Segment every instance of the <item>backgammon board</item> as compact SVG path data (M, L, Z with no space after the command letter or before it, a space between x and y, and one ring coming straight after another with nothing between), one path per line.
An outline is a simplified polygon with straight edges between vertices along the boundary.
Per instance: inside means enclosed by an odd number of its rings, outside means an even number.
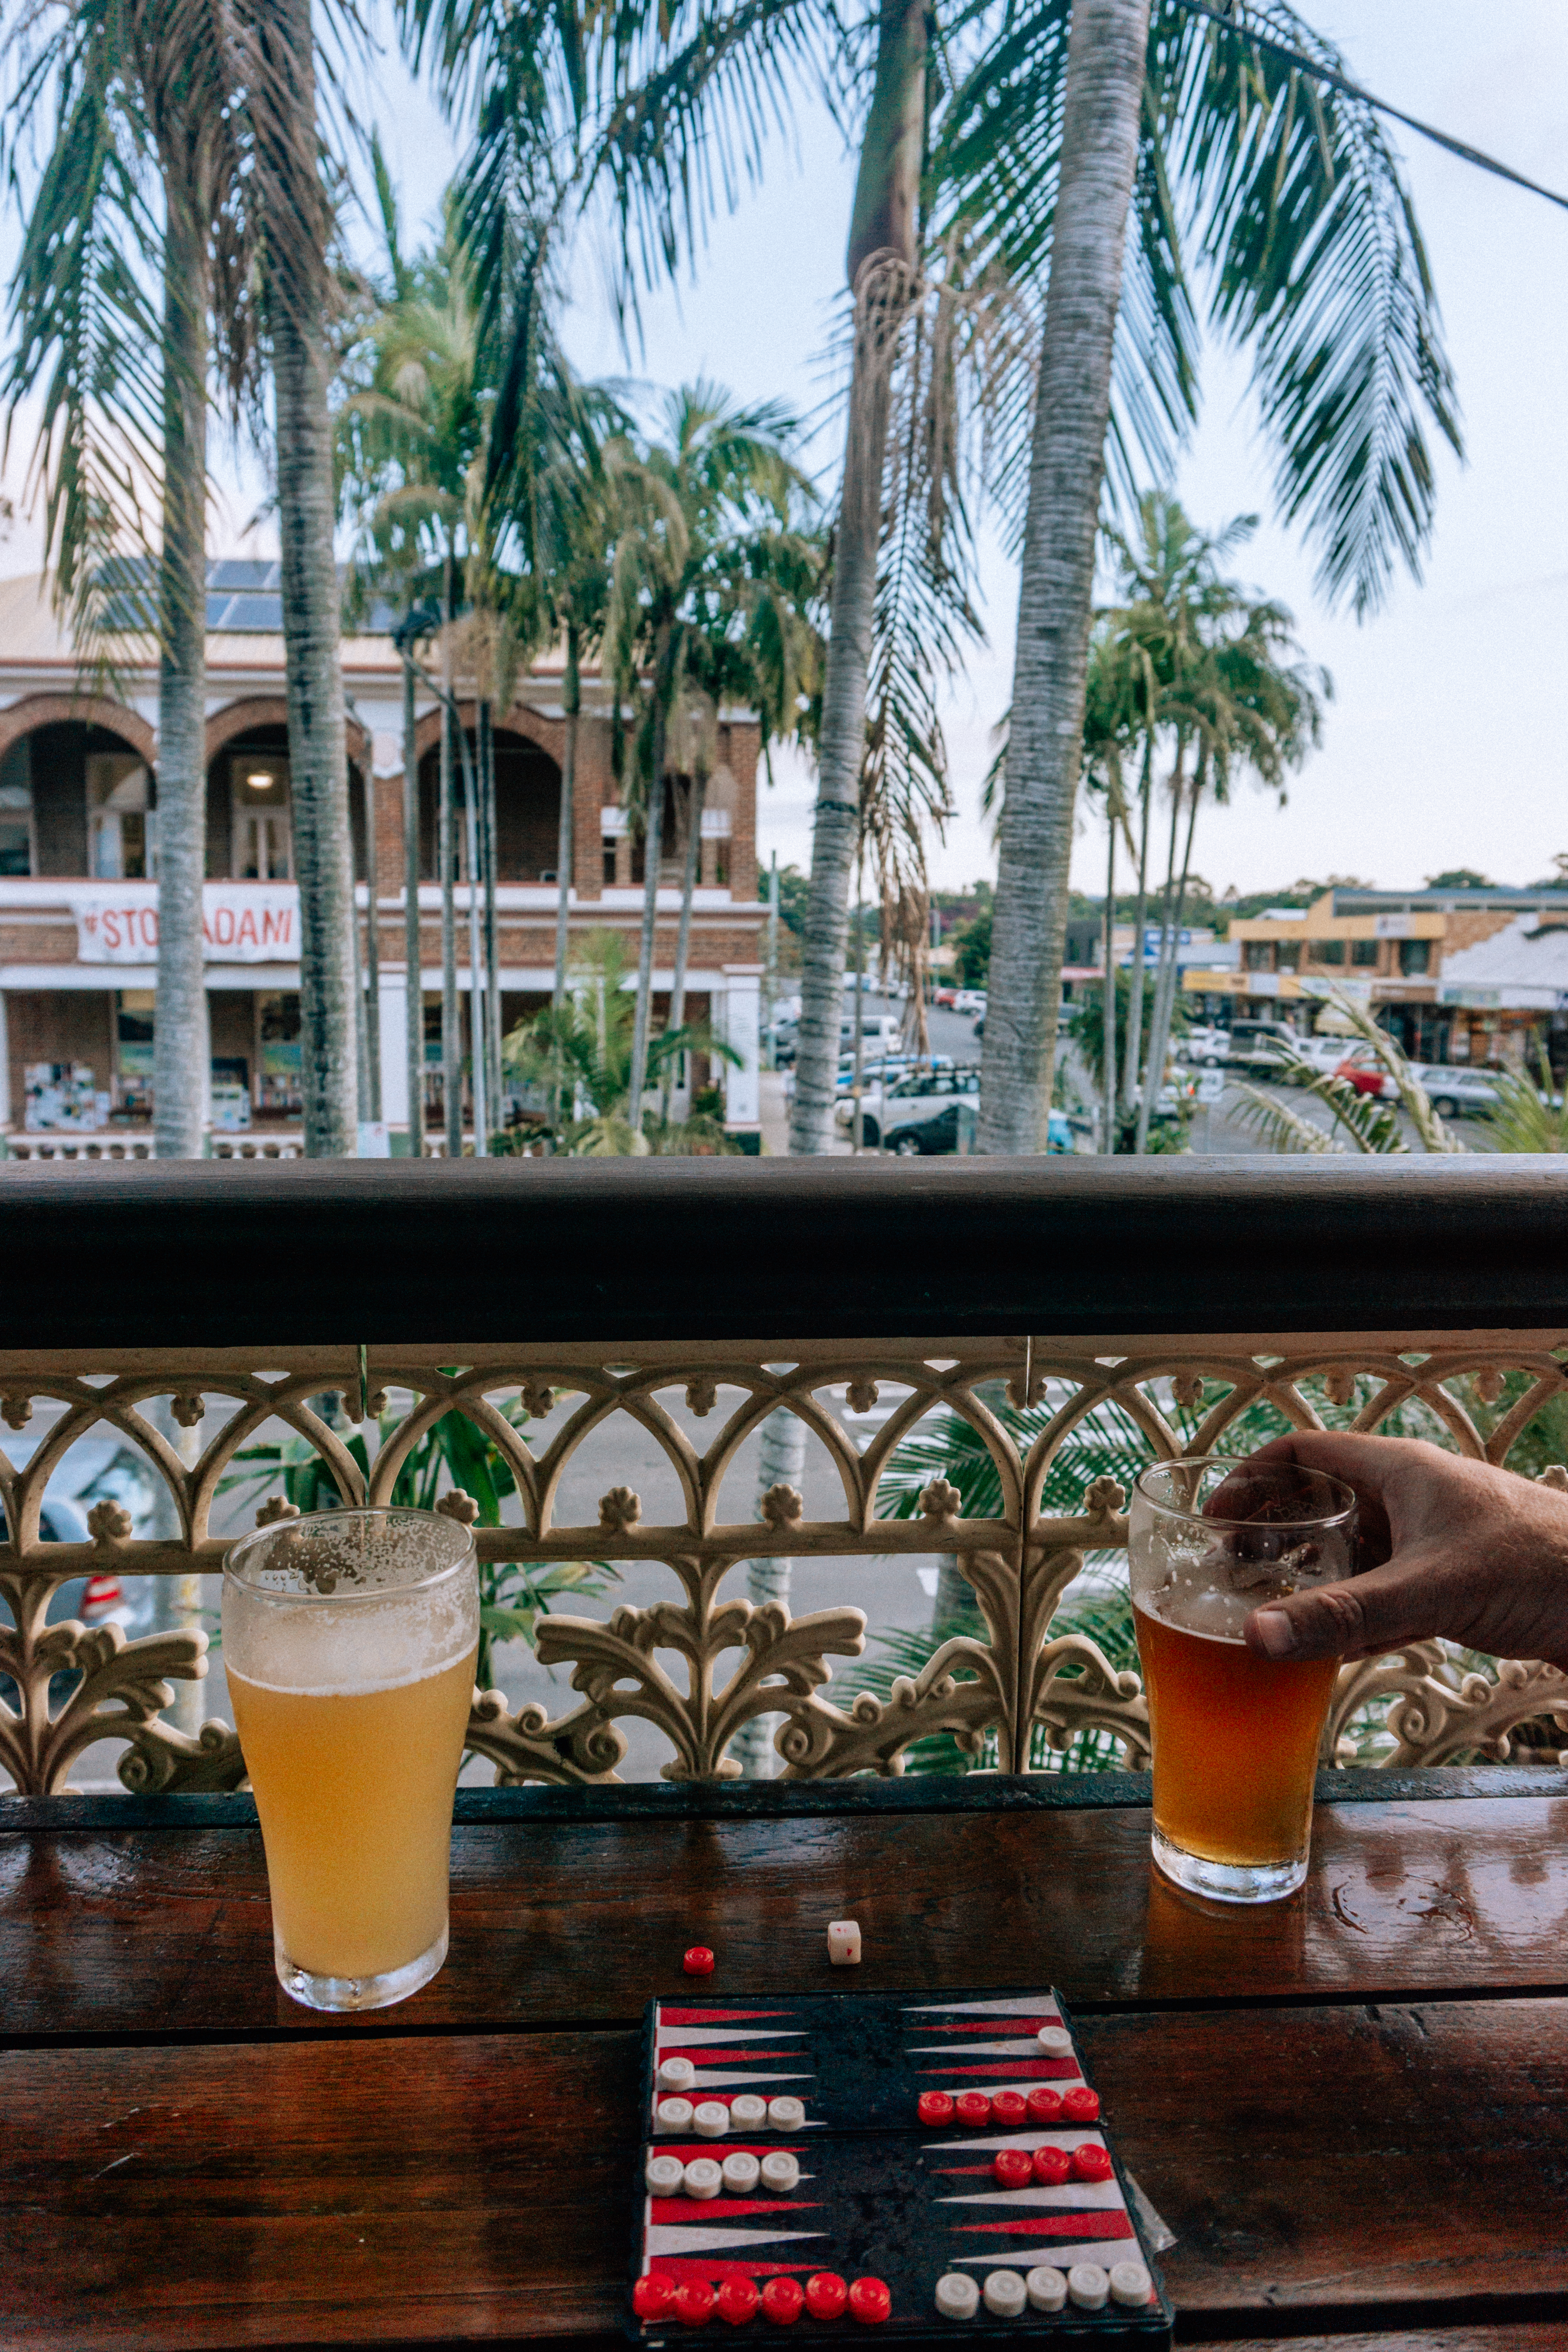
M641 2090L644 2127L628 2332L657 2348L699 2331L849 2343L880 2332L908 2343L972 2334L1168 2345L1172 2315L1077 2048L1069 2017L1055 1992L955 1991L939 1998L920 1994L825 1994L779 2000L675 1998L648 2006Z

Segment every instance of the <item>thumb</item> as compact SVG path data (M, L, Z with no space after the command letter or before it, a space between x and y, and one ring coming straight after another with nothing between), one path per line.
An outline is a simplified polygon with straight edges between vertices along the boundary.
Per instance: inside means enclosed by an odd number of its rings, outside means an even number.
M1432 1563L1423 1551L1412 1549L1353 1580L1298 1593L1258 1609L1246 1621L1245 1640L1255 1654L1272 1661L1360 1656L1398 1647L1413 1640L1430 1638L1435 1632Z

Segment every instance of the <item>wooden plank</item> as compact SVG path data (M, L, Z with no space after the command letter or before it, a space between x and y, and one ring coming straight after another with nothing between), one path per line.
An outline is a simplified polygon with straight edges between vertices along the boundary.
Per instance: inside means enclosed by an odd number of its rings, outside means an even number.
M1568 1911L1568 1801L1510 1799L1326 1808L1318 1815L1315 1870L1301 1897L1250 1911L1189 1901L1150 1869L1147 1815L1142 1810L818 1818L492 1823L455 1832L452 1956L439 1977L395 2016L328 2025L289 2001L275 1984L263 1857L256 1831L25 1832L0 1841L0 2042L137 2033L375 2032L636 2021L649 1995L679 1982L680 1953L696 1941L716 1949L721 1987L796 1990L829 1982L824 1932L828 1918L855 1916L866 1933L859 1988L1051 1979L1080 2008L1539 1990L1568 1988L1561 1921Z
M0 2168L0 2343L69 2352L186 2347L491 2341L532 2335L574 2336L614 2325L616 2290L630 2238L636 2038L620 2034L0 2054L0 2107L6 2116L5 2165Z
M1087 2056L1125 2159L1179 2240L1162 2260L1172 2295L1200 2333L1238 2337L1282 2322L1344 2327L1556 2316L1568 2313L1568 2003L1557 2000L1096 2018L1083 2027Z
M1421 2327L1386 2331L1304 2336L1291 2333L1288 2339L1291 2352L1560 2352L1568 2339L1568 2320L1552 2319L1512 2324L1475 2324L1448 2328ZM1229 2340L1229 2352L1279 2352L1279 2336ZM1205 2340L1193 2325L1181 2329L1178 2340L1193 2342Z
M637 2042L629 2033L556 2034L10 2053L0 2056L6 2145L0 2181L0 2341L35 2352L241 2347L581 2339L614 2326L628 2243ZM1568 2103L1563 2099L1568 2001L1103 2017L1087 2028L1089 2055L1126 2158L1180 2237L1163 2261L1185 2335L1215 2340L1410 2330L1419 2346L1440 2329L1559 2318L1568 2307ZM1527 2352L1537 2332L1518 2340L1458 2335L1445 2352Z
M885 1780L867 1773L827 1781L711 1780L458 1789L454 1819L462 1825L509 1822L613 1822L632 1820L781 1818L795 1815L1023 1812L1150 1805L1152 1777L1148 1771L1000 1773L978 1770L962 1775L912 1774ZM174 1832L255 1825L255 1801L247 1792L143 1797L105 1791L49 1797L0 1796L0 1834L6 1830L157 1829ZM1507 1765L1417 1767L1397 1771L1359 1766L1318 1772L1315 1801L1321 1806L1543 1796L1568 1799L1568 1768L1521 1762L1517 1757Z

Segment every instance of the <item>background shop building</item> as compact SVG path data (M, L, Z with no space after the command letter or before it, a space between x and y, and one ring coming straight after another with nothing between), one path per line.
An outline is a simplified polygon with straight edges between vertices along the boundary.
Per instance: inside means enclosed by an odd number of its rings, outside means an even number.
M45 578L0 582L0 1132L147 1126L156 1012L157 670L146 643L130 638L116 649L114 692L84 690L78 656L51 608ZM285 1129L300 1116L298 894L294 879L278 567L259 561L209 565L205 949L216 1126ZM742 1057L739 1069L713 1064L731 1128L755 1129L763 907L758 902L754 813L760 732L751 713L720 712L714 770L708 780L688 975L688 1019L708 1021ZM560 878L556 870L564 729L559 662L547 656L529 670L496 730L498 950L504 1027L539 1007L552 990ZM389 636L373 628L343 640L342 667L349 701L350 797L363 969L373 878L378 927L382 1105L389 1125L406 1124L403 667ZM644 898L642 853L612 774L610 694L594 672L584 674L574 766L573 873L565 878L574 950L597 930L619 931L634 961ZM435 874L440 714L433 693L416 697L426 1119L440 1125L440 895ZM679 908L681 798L668 783L654 979L656 1024L667 1014ZM468 889L457 890L465 1056L468 1050ZM478 709L461 705L471 739Z
M1325 890L1308 908L1280 908L1230 923L1228 939L1237 956L1234 970L1193 964L1182 975L1191 1019L1228 1023L1239 1014L1277 1012L1303 1029L1344 1024L1323 1000L1336 991L1371 1010L1413 1060L1434 1064L1472 1062L1523 1069L1538 1036L1560 1076L1568 1060L1568 964L1561 993L1552 981L1560 952L1531 953L1568 931L1568 888L1393 891Z

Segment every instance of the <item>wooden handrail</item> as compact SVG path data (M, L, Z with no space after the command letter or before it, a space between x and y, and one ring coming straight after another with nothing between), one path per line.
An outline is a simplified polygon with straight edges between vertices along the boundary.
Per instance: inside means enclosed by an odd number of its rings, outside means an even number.
M1442 1336L1530 1332L1543 1345L1568 1335L1568 1159L1478 1155L1344 1161L1252 1160L640 1160L89 1164L0 1167L5 1312L0 1351L267 1345L440 1349L454 1362L479 1345L757 1340L825 1342L1047 1334L1104 1344L1177 1337L1384 1332L1411 1348Z

